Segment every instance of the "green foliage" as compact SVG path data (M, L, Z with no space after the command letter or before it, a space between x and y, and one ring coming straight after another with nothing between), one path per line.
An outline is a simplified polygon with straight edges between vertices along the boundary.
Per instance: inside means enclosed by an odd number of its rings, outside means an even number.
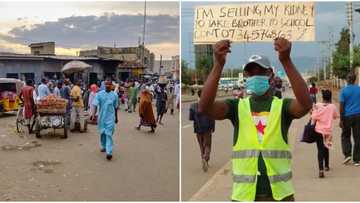
M350 39L349 30L344 28L341 31L340 35L340 39L336 44L336 48L335 52L333 52L333 74L343 79L345 79L347 74L350 72L350 60L349 47ZM359 46L355 46L353 47L354 51L353 58L353 63L352 68L354 68L360 66L360 48Z
M196 65L196 73L200 82L201 85L204 81L205 81L211 70L213 66L213 58L210 56L207 56L200 58Z
M318 78L314 76L308 79L310 83L316 83L318 80Z
M192 78L191 73L192 72L191 69L189 68L189 64L186 61L182 60L181 63L181 80L183 84L191 84L191 79L192 81L191 76Z

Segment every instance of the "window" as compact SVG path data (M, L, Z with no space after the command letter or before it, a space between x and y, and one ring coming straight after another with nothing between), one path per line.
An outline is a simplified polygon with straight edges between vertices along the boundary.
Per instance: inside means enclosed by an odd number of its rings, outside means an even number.
M21 73L20 79L25 81L28 80L33 80L33 82L35 78L35 74L33 73Z
M17 73L7 73L6 76L8 78L12 78L19 79L19 74Z

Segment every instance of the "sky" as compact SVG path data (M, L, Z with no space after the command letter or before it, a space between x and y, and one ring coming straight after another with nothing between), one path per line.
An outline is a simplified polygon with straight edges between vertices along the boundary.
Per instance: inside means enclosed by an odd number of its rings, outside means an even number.
M79 50L94 49L98 46L109 46L114 47L137 46L143 31L143 20L144 2L61 2L0 2L0 52L27 53L31 52L28 45L35 42L56 41L56 55L76 55ZM179 2L147 2L147 18L146 25L145 46L155 53L156 59L162 55L164 59L168 59L175 55L179 55Z
M316 41L328 41L330 37L330 33L333 33L334 40L333 43L337 42L340 36L340 32L342 28L347 26L346 9L346 2L315 2L315 8L316 14L315 18L316 28ZM253 43L237 43L232 44L232 52L229 56L225 68L240 68L252 54L262 54L268 56L273 63L278 63L276 53L271 42L255 42ZM194 9L195 6L215 4L225 4L227 3L190 2L182 2L181 9L181 38L182 42L181 49L182 59L190 63L190 67L194 67L194 50L192 42L193 27ZM294 42L292 50L292 58L301 58L323 56L329 56L329 51L324 44L316 42ZM355 44L360 44L360 13L353 12L353 31L355 35ZM353 8L360 8L360 2L353 3ZM236 2L229 2L229 4L236 4ZM239 2L242 3L251 3L249 2Z

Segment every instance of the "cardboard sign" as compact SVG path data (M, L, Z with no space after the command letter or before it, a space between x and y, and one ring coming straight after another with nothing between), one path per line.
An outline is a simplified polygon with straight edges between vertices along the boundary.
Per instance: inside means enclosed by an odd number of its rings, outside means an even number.
M315 13L313 2L286 2L282 3L269 3L247 4L204 6L196 7L194 18L194 44L209 44L214 43L220 40L227 39L234 42L259 41L272 41L278 37L283 37L291 41L315 41L315 23L314 19Z

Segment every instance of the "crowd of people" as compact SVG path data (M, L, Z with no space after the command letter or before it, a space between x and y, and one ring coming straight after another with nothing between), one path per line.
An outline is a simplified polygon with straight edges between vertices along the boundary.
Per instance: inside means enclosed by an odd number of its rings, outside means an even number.
M115 125L118 121L117 111L122 108L124 111L129 113L136 112L138 103L139 120L139 124L135 129L140 130L142 126L151 127L150 133L154 133L158 123L163 126L163 117L169 108L171 114L174 114L175 108L175 104L179 108L180 90L179 82L173 81L169 82L165 79L160 78L157 82L142 80L128 80L125 82L116 82L110 77L98 83L94 83L86 86L81 79L76 80L72 83L66 76L64 80L50 81L46 78L42 78L40 85L35 85L32 80L27 80L21 90L20 97L24 104L24 118L31 134L33 126L30 121L36 114L36 103L43 98L51 94L67 100L66 117L71 131L75 131L77 122L80 124L80 132L84 132L86 121L97 124L100 136L100 140L101 152L106 152L106 159L112 160L112 136L115 130ZM155 120L153 108L153 100L156 99L156 108L157 116Z

